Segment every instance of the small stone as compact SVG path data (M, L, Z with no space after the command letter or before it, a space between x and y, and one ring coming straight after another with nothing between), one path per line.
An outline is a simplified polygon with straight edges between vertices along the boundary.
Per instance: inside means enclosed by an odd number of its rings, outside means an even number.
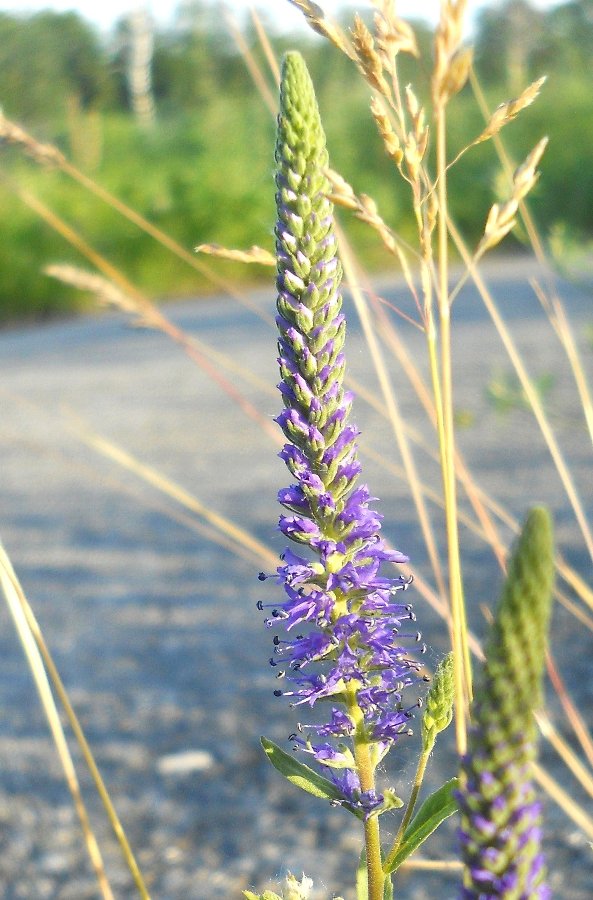
M202 750L188 750L181 752L167 755L160 758L157 764L158 771L162 775L183 776L195 772L206 771L214 766L214 757L208 751Z

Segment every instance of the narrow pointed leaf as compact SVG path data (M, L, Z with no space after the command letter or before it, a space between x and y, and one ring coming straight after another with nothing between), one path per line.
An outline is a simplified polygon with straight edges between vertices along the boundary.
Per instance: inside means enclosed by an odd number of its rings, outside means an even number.
M368 900L368 880L366 864L366 857L365 848L363 847L359 860L356 873L356 900ZM386 874L384 885L383 900L393 900L393 885L390 876Z
M358 818L362 818L362 813L343 802L343 795L333 783L304 764L299 762L291 755L287 753L269 739L262 737L261 744L271 764L286 778L292 783L314 796L330 801L338 801Z
M359 859L356 872L356 900L368 900L368 881L366 863L366 854L364 844Z
M457 787L457 779L453 778L447 782L425 800L405 831L401 845L388 871L393 873L436 829L444 820L456 812L458 808L454 793Z

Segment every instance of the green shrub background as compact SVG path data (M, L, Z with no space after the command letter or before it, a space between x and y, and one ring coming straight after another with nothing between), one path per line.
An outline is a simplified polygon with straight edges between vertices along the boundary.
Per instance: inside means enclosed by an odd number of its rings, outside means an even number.
M156 119L153 128L140 128L130 109L125 76L127 25L123 19L105 40L76 14L0 15L0 102L4 112L40 140L55 143L74 164L190 249L205 240L240 248L256 243L271 248L273 219L272 172L273 122L247 73L219 10L207 3L185 4L169 29L156 31L153 67ZM589 77L593 52L593 0L576 0L544 13L519 0L483 10L475 22L476 69L491 107L518 94L530 81L546 73L549 77L538 101L502 133L515 162L519 162L545 133L551 138L532 203L538 222L571 244L587 242L593 234L593 167L589 161L593 138L593 95ZM44 316L78 307L81 297L41 274L42 266L57 261L83 262L69 246L21 202L12 189L15 184L39 197L151 296L197 294L209 287L196 273L57 170L44 169L6 146L2 151L0 195L4 210L0 258L0 321ZM369 93L347 59L304 31L292 39L276 34L271 20L269 31L278 54L290 44L304 51L316 84L334 167L358 190L374 197L384 218L405 238L414 235L406 187L385 155L368 109ZM467 237L475 240L481 233L494 188L501 187L500 166L490 142L471 150L451 173L451 212ZM450 156L480 132L483 121L468 87L450 107ZM375 267L390 265L372 232L357 223L348 223L367 263ZM403 58L402 84L412 80L420 94L427 89L426 76L411 59ZM260 269L215 262L221 272L243 280L261 277ZM265 68L255 34L247 23L244 34L248 44ZM424 26L417 25L418 40L424 44L431 39ZM515 238L504 247L517 248Z

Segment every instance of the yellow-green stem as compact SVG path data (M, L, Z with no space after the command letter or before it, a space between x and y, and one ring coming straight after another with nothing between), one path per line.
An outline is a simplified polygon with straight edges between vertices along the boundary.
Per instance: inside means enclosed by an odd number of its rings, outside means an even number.
M448 294L448 246L446 158L446 117L444 104L440 103L436 110L437 180L438 200L438 261L439 289L438 293L441 348L442 423L441 461L442 465L448 551L450 596L455 664L455 721L457 748L460 755L466 752L466 701L471 698L471 672L462 584L457 521L457 508L455 462L450 334L450 310Z
M364 826L366 859L368 886L368 900L383 900L384 880L384 874L382 865L379 820L377 814L365 820ZM350 698L349 707L349 712L355 724L356 730L354 738L354 754L361 792L374 791L375 787L374 767L368 742L364 727L363 715L353 692Z
M432 748L430 748L425 752L423 752L419 760L412 790L406 810L390 851L385 859L383 867L385 872L389 872L390 867L401 845L406 830L411 820L424 776L425 771Z

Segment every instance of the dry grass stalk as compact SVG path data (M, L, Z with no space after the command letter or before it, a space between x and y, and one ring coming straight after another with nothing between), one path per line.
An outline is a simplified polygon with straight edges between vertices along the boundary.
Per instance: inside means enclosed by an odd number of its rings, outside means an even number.
M44 144L36 140L27 132L17 124L9 120L0 111L0 142L17 147L23 151L37 162L43 165L55 165L62 166L66 160L63 154L55 147L49 144Z
M587 768L578 758L572 749L562 737L554 726L548 715L541 711L534 714L541 733L556 751L564 763L588 794L593 798L593 777L591 773Z
M327 169L326 174L332 186L332 192L329 196L333 203L354 212L356 217L375 230L388 251L398 259L409 285L413 285L413 279L403 246L403 242L385 222L380 215L375 201L366 194L356 195L352 187L335 170Z
M107 278L85 271L73 265L61 264L49 265L43 270L45 274L73 287L93 294L101 305L113 308L138 317L135 324L149 325L144 313L140 313L138 299L131 297Z
M189 358L203 370L227 395L234 402L271 437L275 444L279 445L283 443L278 431L270 420L261 413L249 399L230 382L220 370L221 354L215 354L201 342L175 325L147 298L135 291L129 295L106 279L73 266L58 266L47 268L46 273L78 288L93 293L100 301L134 317L134 323L162 332L181 347ZM214 365L208 357L217 357Z
M537 782L565 813L583 832L589 839L593 841L593 821L586 811L578 804L573 799L558 783L547 771L544 767L537 763L533 765L533 774Z
M196 497L181 486L152 467L143 463L118 445L96 433L78 416L71 414L69 418L69 429L88 446L132 473L194 514L198 515L210 525L235 542L241 545L260 564L274 567L277 563L277 557L274 552L249 532L199 501Z
M433 528L422 491L416 464L404 426L404 422L391 381L369 308L360 288L356 262L347 240L338 226L337 231L341 252L341 258L344 269L377 376L386 408L386 414L391 425L396 443L405 469L408 483L419 521L440 598L446 597L445 583Z
M371 0L376 9L374 18L376 46L384 67L391 75L395 75L395 59L398 53L407 53L417 58L419 57L419 53L415 35L413 30L407 22L396 15L394 0Z
M317 33L326 38L333 44L350 58L356 61L356 56L349 42L344 33L337 25L326 18L323 9L311 0L288 0L291 4L299 9L304 15L308 25Z
M281 78L280 69L272 46L257 10L255 6L250 6L250 13L260 45L263 51L271 73L274 79L275 84L279 86Z
M557 695L561 701L564 712L586 756L590 766L593 768L593 741L586 725L580 712L572 701L568 693L557 669L553 661L550 656L547 667L549 676Z
M195 247L196 253L203 253L215 257L248 264L253 263L266 266L276 266L276 257L268 251L256 245L252 245L248 250L242 250L226 248L221 245L214 243L204 243Z
M372 88L376 90L385 97L390 97L390 88L383 74L384 62L383 56L378 53L375 47L374 37L357 12L354 19L354 24L351 30L352 40L358 67Z
M103 900L115 900L106 875L102 856L96 838L91 826L87 810L82 795L78 778L43 661L39 640L41 633L35 619L31 623L32 613L20 583L4 548L0 544L0 585L24 651L50 730L79 819L87 849Z
M521 201L519 207L521 218L536 258L547 275L547 291L532 281L535 292L559 338L568 359L573 375L590 436L593 444L593 402L579 353L562 303L558 294L555 280L551 273L545 248L535 223L525 202ZM510 100L523 108L535 99L545 78L541 78L528 87L515 102ZM509 157L499 135L494 133L493 138L494 145L505 172L511 176L512 169ZM472 87L479 106L485 119L489 122L487 106L484 96L477 78L472 73ZM588 588L583 584L585 592L581 589L577 591L580 595L589 594L588 604L593 607L593 596Z
M527 372L523 360L490 292L487 287L476 264L475 257L471 256L455 224L449 218L448 225L451 236L467 268L498 333L525 393L554 463L582 534L589 555L593 560L593 535L571 475L544 410L541 400Z
M414 856L413 858L409 858L403 862L402 869L422 871L453 871L462 869L462 863L458 860L428 860Z
M221 277L205 263L197 258L167 234L77 168L53 145L40 143L17 124L0 115L0 147L2 140L17 147L41 165L54 164L64 173L150 236L180 259L202 275L218 288L249 309L260 318L272 322L271 318L251 303L244 293L236 289L234 284ZM28 204L52 226L62 233L69 241L74 233L69 229L69 236L63 233L65 226L45 207L29 193L16 191L24 202ZM109 277L116 277L110 272Z
M259 92L270 112L275 116L277 109L277 99L270 89L245 40L242 32L235 19L226 8L224 13L228 29L241 53L245 62L247 68Z

